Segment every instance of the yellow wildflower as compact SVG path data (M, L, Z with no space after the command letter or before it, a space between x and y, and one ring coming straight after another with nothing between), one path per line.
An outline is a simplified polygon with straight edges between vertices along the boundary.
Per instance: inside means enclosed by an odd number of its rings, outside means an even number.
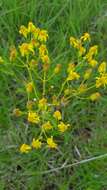
M23 153L28 153L31 149L31 147L30 146L26 144L22 144L20 148L20 152Z
M86 40L90 41L91 39L90 34L86 32L86 33L83 34L83 36L81 36L81 40L84 41L88 41Z
M35 140L35 138L33 138L32 144L31 144L33 148L37 149L41 148L42 144L42 142L38 139Z
M46 42L48 38L48 34L46 30L41 30L39 31L38 40L40 40L42 42Z
M80 76L77 72L71 71L68 76L67 78L68 82L69 80L73 81L71 80L77 80L81 77Z
M61 120L62 118L61 112L57 110L57 111L54 112L53 117L57 119L57 120Z
M98 68L98 72L101 74L106 72L106 68L107 64L106 62L102 62Z
M31 43L23 43L23 44L19 46L20 52L22 56L25 56L30 54L28 53L33 53L34 55L34 51L33 46Z
M33 82L29 82L26 86L26 89L28 93L31 93L33 90Z
M45 98L43 98L39 100L39 104L38 105L40 109L46 109L47 103L47 99Z
M0 63L1 65L4 61L2 57L0 55Z
M14 114L17 118L18 117L22 115L22 111L18 108L15 108L13 111L13 116Z
M93 59L93 55L96 55L98 52L98 46L97 45L93 45L95 46L90 47L89 52L86 54L85 59L87 59L89 62Z
M107 84L107 73L102 74L100 77L96 77L96 88L100 88L98 87L103 86L105 87Z
M28 31L29 33L33 33L34 32L36 28L34 24L31 22L29 22L28 25Z
M56 149L58 145L54 142L52 135L50 138L47 138L47 143L49 148Z
M38 124L40 121L39 115L35 112L31 111L29 111L28 116L28 121L32 123Z
M48 130L52 129L52 125L51 125L50 121L47 122L42 125L42 127L44 130Z
M23 24L20 28L19 33L21 34L26 38L27 38L28 32L28 30Z
M93 59L89 61L89 64L93 67L94 67L99 63L95 60Z
M89 79L90 76L92 72L92 69L87 69L85 72L84 76L83 76L85 80Z
M31 41L31 45L32 43L33 47L37 48L40 44L39 43L36 39L32 38Z
M94 93L90 95L90 100L94 101L98 100L101 96L102 95L98 92Z
M39 48L39 56L42 57L47 54L48 54L48 51L46 45L42 44Z
M77 39L73 37L70 37L70 46L71 44L74 48L78 48L80 45L80 41Z
M58 127L59 131L63 133L64 132L67 130L70 125L69 124L65 124L62 122L61 121L58 125Z
M98 52L98 46L96 45L92 46L91 46L89 50L89 53L93 54L91 55L96 55Z
M80 57L81 56L85 54L86 50L81 44L78 48L79 52Z
M48 55L45 55L41 57L42 62L44 63L48 63L49 64L50 63L50 59Z

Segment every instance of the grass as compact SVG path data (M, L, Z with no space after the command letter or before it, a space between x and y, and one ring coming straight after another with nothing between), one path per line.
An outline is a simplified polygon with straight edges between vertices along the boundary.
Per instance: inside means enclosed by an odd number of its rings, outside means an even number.
M21 98L17 98L19 92L15 91L16 87L21 87L20 80L17 81L17 84L14 84L14 80L15 76L10 67L8 68L8 72L0 68L0 177L0 190L46 190L50 189L55 190L107 190L107 177L106 173L107 163L107 158L92 161L83 165L82 164L69 168L64 168L56 172L44 174L44 171L60 166L64 163L69 164L92 157L105 154L107 151L107 136L106 127L107 119L106 115L107 109L107 102L106 98L102 98L100 103L88 105L87 103L80 100L69 106L67 110L64 110L69 122L74 121L75 128L73 129L71 134L67 134L64 143L59 152L51 152L44 150L26 155L21 155L17 153L17 145L19 145L21 137L26 138L26 132L23 136L22 129L18 120L14 120L11 115L12 108L16 105L17 99L19 104L23 105L24 103ZM60 63L65 65L68 61L70 57L74 57L74 52L69 50L69 38L71 35L76 36L80 36L83 32L88 31L92 34L95 43L101 47L99 55L100 59L106 59L107 49L106 45L107 39L107 17L106 13L107 7L107 0L55 0L51 1L47 0L32 0L30 1L26 0L22 1L14 0L0 0L0 53L6 56L10 45L17 44L20 40L18 32L19 25L27 24L30 19L39 26L48 29L50 38L48 46L52 59L53 64ZM20 78L20 73L18 73L19 78Z

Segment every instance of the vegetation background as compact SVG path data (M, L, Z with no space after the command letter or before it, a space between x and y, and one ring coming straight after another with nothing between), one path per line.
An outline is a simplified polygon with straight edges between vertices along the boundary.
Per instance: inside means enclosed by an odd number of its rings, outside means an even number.
M107 151L107 106L106 91L104 99L103 96L100 102L95 104L93 103L89 104L80 100L77 101L66 110L66 116L69 122L74 121L75 126L70 135L68 133L60 152L52 152L43 150L39 152L25 155L21 155L17 153L17 146L20 142L21 133L22 129L18 120L12 118L11 113L13 108L19 105L25 105L22 97L18 95L21 87L21 82L17 80L17 85L14 81L14 73L11 68L5 69L0 68L0 190L107 190L107 158L93 161L91 162L69 168L66 168L55 172L49 173L43 172L62 165L64 162L71 163L91 157L105 154ZM48 45L53 64L62 63L65 67L70 57L74 57L74 52L69 49L69 37L71 36L79 37L84 32L89 32L93 38L93 43L100 45L99 54L99 58L107 60L107 0L29 0L0 0L0 54L7 57L10 45L17 44L20 40L18 31L21 24L27 25L28 21L33 21L38 26L47 29L49 33L49 40Z

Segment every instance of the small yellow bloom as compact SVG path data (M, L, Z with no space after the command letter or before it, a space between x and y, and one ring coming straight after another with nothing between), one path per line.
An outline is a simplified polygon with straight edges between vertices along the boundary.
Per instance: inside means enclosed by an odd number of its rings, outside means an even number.
M78 46L79 54L80 56L84 55L86 51L86 50L81 44L79 48Z
M2 57L0 55L0 63L1 65L4 61Z
M23 43L23 44L19 46L19 49L22 56L26 56L30 54L31 53L35 54L34 53L33 45L30 43Z
M53 117L57 119L57 120L61 120L62 118L61 112L57 110L57 111L54 112Z
M77 39L73 37L70 37L70 46L71 44L74 48L78 48L80 45L80 41Z
M94 93L90 95L90 100L94 101L98 100L101 96L102 95L98 92Z
M71 71L68 76L67 78L68 82L69 80L73 81L71 80L77 80L81 77L80 76L77 72Z
M92 72L92 69L87 69L85 72L84 76L83 76L85 80L89 79L90 76Z
M28 32L28 30L23 24L20 28L19 33L21 34L26 38L27 38Z
M42 142L38 139L35 140L35 138L33 138L32 144L31 144L33 148L37 149L41 148L42 144Z
M47 122L42 125L43 130L44 129L45 130L49 130L53 128L50 122L50 121Z
M33 84L34 83L30 82L26 85L26 89L28 93L31 93L33 90Z
M48 63L49 64L50 63L50 59L48 55L45 55L41 57L42 62L44 63Z
M28 25L28 31L29 33L33 33L34 32L36 28L34 24L31 22L29 22Z
M35 112L31 111L29 111L28 116L28 121L32 123L38 124L40 121L39 115Z
M94 67L99 63L95 60L93 59L89 61L89 64L93 67Z
M56 149L58 145L54 142L52 135L50 138L47 138L47 143L49 148Z
M48 54L48 51L46 45L42 44L39 48L39 56L42 57L43 57L43 56Z
M90 54L95 55L98 53L98 47L99 46L95 45L91 47L90 46L89 52Z
M83 36L81 36L81 40L84 41L90 41L91 39L90 34L86 32L86 33L83 34Z
M102 74L100 77L96 77L96 88L98 88L102 86L104 86L104 88L107 84L107 73Z
M58 123L58 128L61 133L62 131L62 133L66 131L70 125L69 124L65 124L62 122L61 121L59 125Z
M23 153L28 153L31 149L31 147L30 146L26 144L22 144L20 148L20 152Z
M38 105L40 109L46 109L47 103L47 99L45 98L43 98L39 100L39 104Z
M22 111L18 108L15 108L13 111L13 116L14 114L17 118L18 117L22 115Z
M98 72L101 74L106 72L107 63L106 62L102 62L98 68Z
M48 38L48 34L46 30L40 30L38 37L38 41L39 40L42 42L46 42Z

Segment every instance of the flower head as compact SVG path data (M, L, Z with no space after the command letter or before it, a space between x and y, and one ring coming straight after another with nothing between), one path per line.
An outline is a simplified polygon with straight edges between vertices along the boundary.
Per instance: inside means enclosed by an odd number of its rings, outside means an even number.
M19 49L22 56L26 56L30 54L30 53L34 53L33 45L30 43L23 43L23 44L19 46Z
M44 129L45 130L49 130L53 128L50 122L50 121L47 122L42 125L43 130Z
M32 144L31 144L33 148L37 149L41 148L42 144L42 142L38 139L35 140L35 138L33 138Z
M46 30L40 30L38 37L38 41L39 40L42 42L46 42L48 38L48 34Z
M68 76L67 78L68 82L69 80L73 81L71 80L77 80L81 77L80 76L77 72L71 71Z
M28 32L28 30L23 24L20 28L19 33L21 34L26 38L27 38Z
M54 142L52 135L50 138L47 138L47 143L49 148L56 149L58 145Z
M91 101L95 101L99 99L101 96L102 95L98 92L94 93L90 95L90 99Z
M102 74L100 77L96 77L96 88L98 88L102 86L104 86L104 88L107 84L107 73Z
M22 144L20 148L20 152L23 153L28 153L31 149L31 147L30 146L26 144Z
M62 118L61 112L57 110L58 111L55 111L53 115L55 119L56 118L57 120L61 120Z
M27 92L30 93L33 91L33 84L34 83L31 82L27 83L26 88Z
M70 125L69 124L65 124L62 122L61 121L58 125L58 127L59 131L63 133L64 132L67 130Z
M35 112L31 111L28 113L28 121L32 123L38 124L40 121L39 115Z
M102 62L98 68L98 72L101 74L106 72L107 63L106 62Z
M43 98L39 100L39 104L38 105L40 109L45 109L47 105L47 99L45 98Z
M86 32L86 33L83 34L83 36L81 36L81 40L84 41L90 41L91 39L90 34Z

